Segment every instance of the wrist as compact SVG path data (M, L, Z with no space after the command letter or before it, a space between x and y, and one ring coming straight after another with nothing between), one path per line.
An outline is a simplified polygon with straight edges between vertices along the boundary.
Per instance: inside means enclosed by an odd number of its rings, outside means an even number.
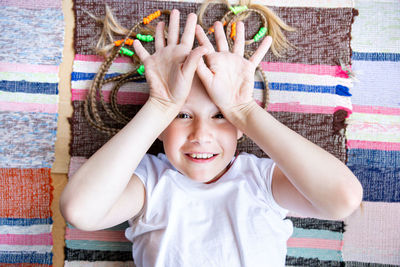
M221 111L228 120L234 125L241 130L246 127L245 126L246 122L248 122L248 119L251 115L256 109L261 108L253 99L253 100L247 103L241 104L233 107L228 110L221 110Z
M175 118L176 116L180 111L182 107L182 105L175 103L158 99L151 97L150 96L145 105L148 106L150 110L152 110L157 113L161 116L164 117L168 117Z

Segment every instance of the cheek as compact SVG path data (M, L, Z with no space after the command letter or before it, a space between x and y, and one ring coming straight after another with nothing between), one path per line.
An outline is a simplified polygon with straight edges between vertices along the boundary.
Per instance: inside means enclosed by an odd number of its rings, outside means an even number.
M164 147L166 153L170 152L176 148L180 146L180 144L184 142L186 137L183 128L178 126L174 124L169 125L164 131L162 135L162 139L164 146Z

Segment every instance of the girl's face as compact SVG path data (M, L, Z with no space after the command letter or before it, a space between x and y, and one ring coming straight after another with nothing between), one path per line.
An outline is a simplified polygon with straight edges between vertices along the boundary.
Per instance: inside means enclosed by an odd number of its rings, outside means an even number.
M193 81L191 91L184 106L179 114L163 132L159 138L163 143L166 156L174 167L183 174L193 180L200 182L207 182L222 174L225 170L232 159L236 151L237 139L241 137L242 133L233 125L227 120L223 116L216 105L212 102L197 75L195 75Z

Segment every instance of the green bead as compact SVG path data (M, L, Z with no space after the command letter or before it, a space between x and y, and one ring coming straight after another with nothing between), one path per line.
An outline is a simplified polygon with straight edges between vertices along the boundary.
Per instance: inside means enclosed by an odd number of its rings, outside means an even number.
M233 6L229 9L235 14L236 14L244 11L248 9L248 7L246 6Z
M146 35L138 34L137 33L136 38L142 41L149 42L150 42L154 40L154 37L150 35Z
M119 49L119 53L127 56L133 56L134 54L134 52L124 47L121 47L120 51Z
M145 65L140 65L140 66L137 70L137 72L141 75L143 75L145 71L144 66Z
M264 36L265 36L266 32L267 32L267 28L265 27L261 27L258 32L253 38L254 41L257 42Z

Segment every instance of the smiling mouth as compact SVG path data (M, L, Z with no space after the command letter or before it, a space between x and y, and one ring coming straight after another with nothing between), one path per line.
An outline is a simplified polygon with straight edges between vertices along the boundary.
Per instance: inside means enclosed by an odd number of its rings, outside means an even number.
M187 153L189 154L185 154L188 158L194 161L198 162L202 162L209 161L215 158L218 154L206 153Z

